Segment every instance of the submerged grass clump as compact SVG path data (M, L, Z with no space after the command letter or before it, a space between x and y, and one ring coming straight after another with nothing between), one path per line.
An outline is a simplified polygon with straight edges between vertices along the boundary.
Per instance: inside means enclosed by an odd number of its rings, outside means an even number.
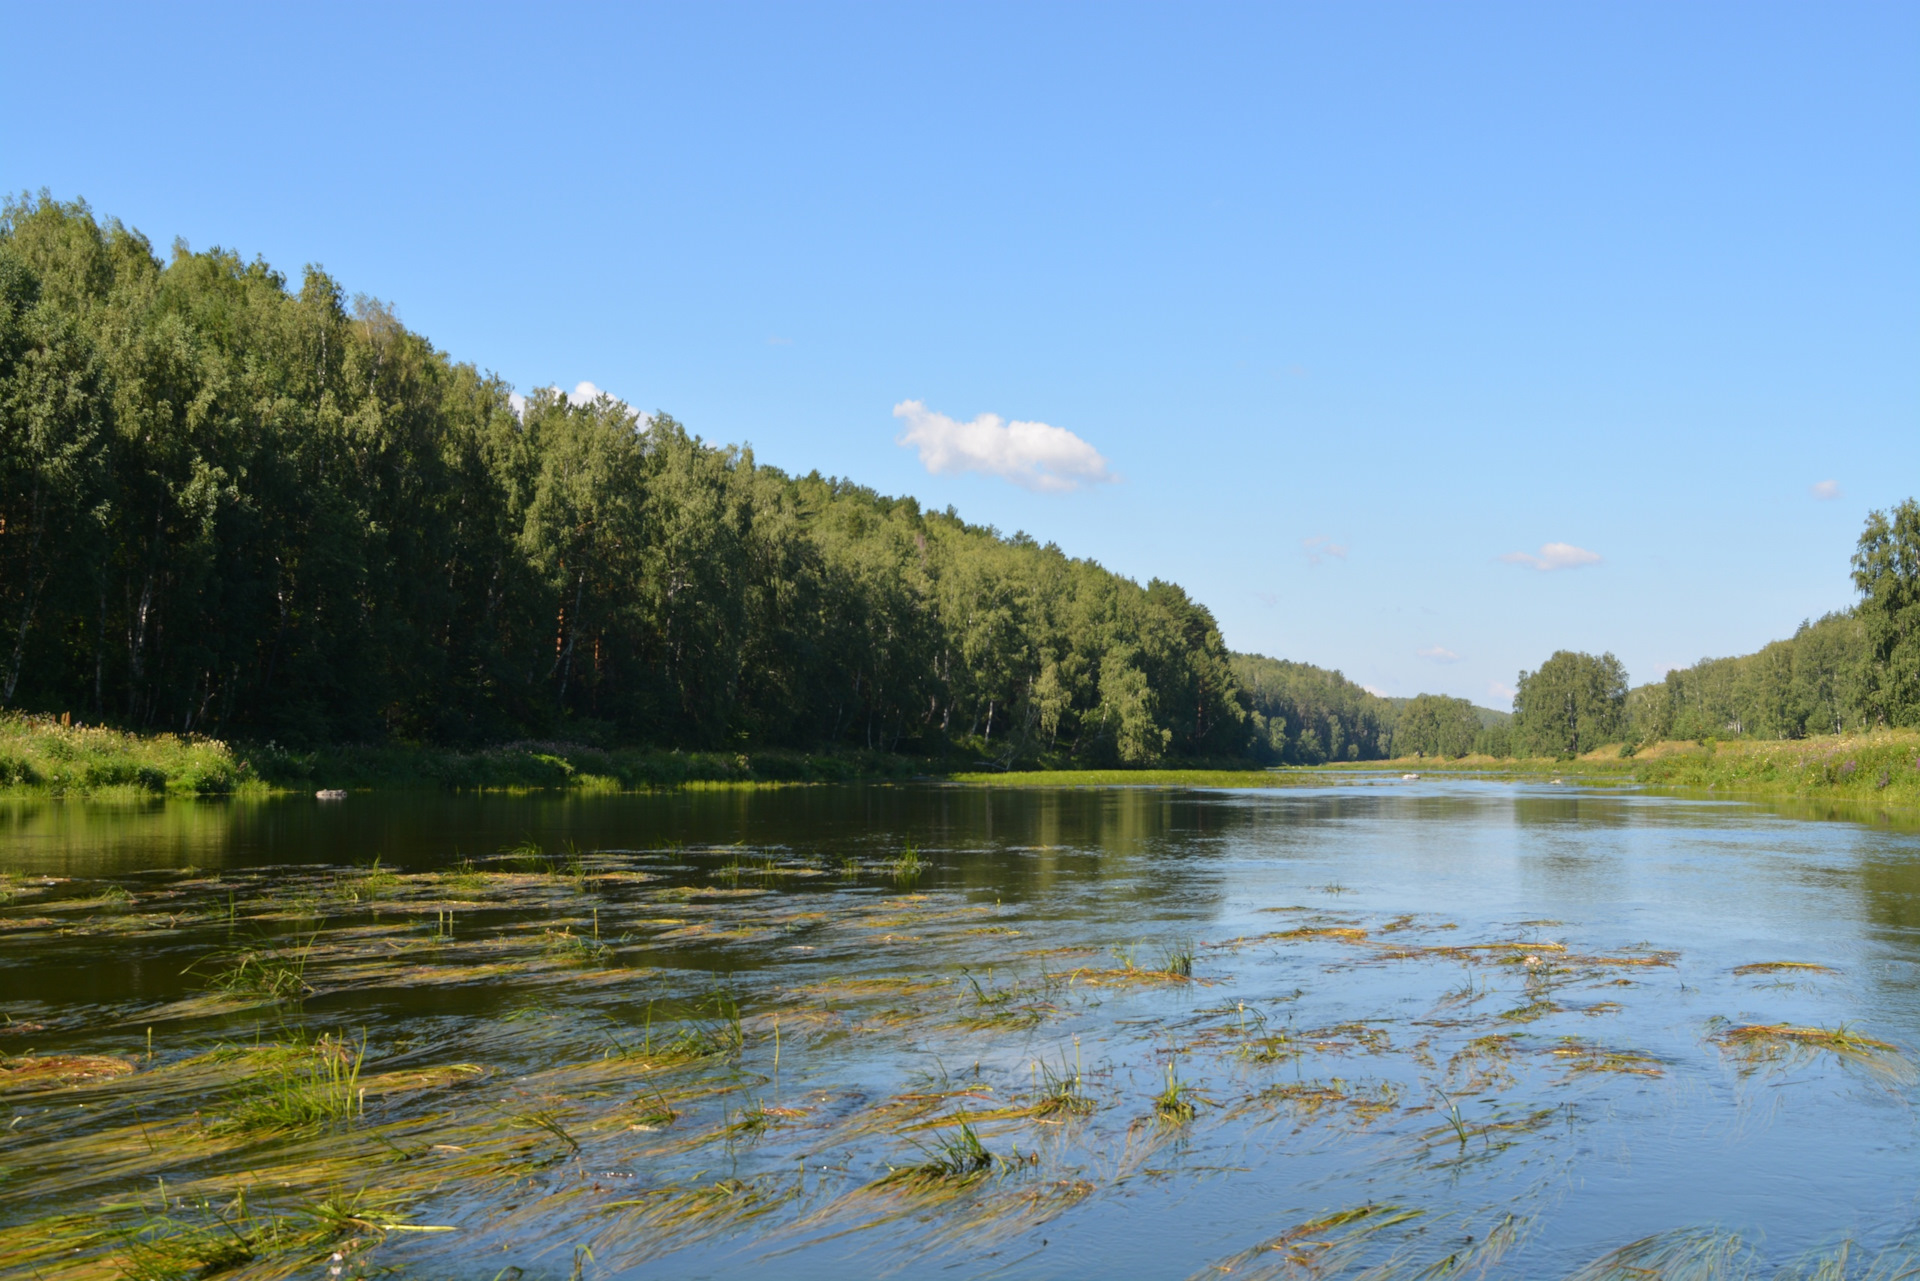
M894 1168L878 1182L882 1186L903 1186L921 1189L964 1186L974 1183L989 1173L994 1163L993 1154L985 1147L970 1123L962 1122L952 1134L920 1147L924 1159L912 1165Z
M304 977L318 931L297 946L289 947L269 942L225 948L196 963L185 972L200 970L206 974L205 984L210 990L231 995L255 998L271 1002L297 1003L314 990Z
M1185 1125L1193 1121L1197 1113L1197 1095L1191 1085L1180 1079L1171 1058L1166 1065L1165 1086L1152 1100L1155 1116L1163 1124L1175 1126Z
M1860 1068L1892 1084L1911 1084L1916 1076L1911 1060L1894 1044L1855 1032L1845 1025L1833 1028L1779 1024L1728 1024L1721 1022L1710 1038L1738 1059L1745 1071L1770 1066L1792 1066L1823 1054L1844 1066Z
M356 1043L339 1034L327 1033L310 1043L299 1040L247 1049L243 1056L252 1072L238 1090L216 1128L263 1133L301 1132L346 1126L363 1117L365 1100L360 1078L367 1048L364 1036Z

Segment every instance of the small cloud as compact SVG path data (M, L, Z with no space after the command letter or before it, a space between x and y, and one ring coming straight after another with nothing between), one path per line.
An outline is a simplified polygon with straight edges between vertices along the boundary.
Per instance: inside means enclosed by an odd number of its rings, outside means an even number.
M1376 686L1366 684L1362 684L1361 688L1367 692L1377 697L1382 698L1390 697L1385 690Z
M1843 492L1837 480L1828 479L1813 484L1810 488L1811 495L1817 500L1828 501L1840 498Z
M1488 695L1498 701L1510 705L1517 692L1514 688L1494 679L1488 682L1487 689Z
M1448 664L1461 661L1461 656L1450 650L1438 645L1418 650L1417 655L1437 663Z
M1254 593L1256 599L1266 606L1271 607L1277 607L1281 601L1280 593L1260 591Z
M791 338L776 336L770 336L767 340L768 345L775 346L790 346L794 344Z
M591 404L605 396L612 400L614 404L633 413L632 405L612 395L590 381L582 380L569 392L556 385L541 389L565 396L570 404L577 407ZM509 407L517 417L523 417L527 401L526 397L510 392L508 397ZM652 416L643 413L638 415L643 422Z
M1600 563L1603 559L1599 554L1567 543L1554 542L1545 544L1541 547L1538 555L1516 552L1504 554L1499 559L1506 563L1527 565L1539 571L1549 571L1581 567Z
M997 415L986 412L965 423L928 409L921 401L906 400L893 407L892 415L906 424L906 429L896 440L901 447L914 446L924 466L932 474L972 471L998 476L1024 488L1042 492L1069 492L1090 484L1118 481L1105 459L1090 444L1071 431L1039 422L1017 421L1005 422Z
M1310 564L1315 565L1321 564L1325 558L1345 559L1350 549L1347 545L1339 544L1324 536L1313 536L1302 540L1303 548Z

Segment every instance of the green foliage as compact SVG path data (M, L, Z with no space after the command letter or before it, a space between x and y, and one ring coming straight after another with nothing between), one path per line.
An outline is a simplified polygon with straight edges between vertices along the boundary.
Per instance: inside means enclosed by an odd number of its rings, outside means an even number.
M26 787L57 794L225 794L258 783L251 771L223 741L165 735L139 736L97 726L63 724L49 716L15 715L0 716L0 787Z
M1459 757L1473 752L1484 730L1480 710L1467 700L1423 693L1400 706L1392 737L1393 755Z
M1623 737L1627 688L1625 669L1611 653L1599 656L1563 650L1552 655L1536 672L1520 672L1512 731L1518 755L1573 757Z
M1857 611L1863 628L1867 659L1865 703L1878 723L1896 726L1920 725L1920 504L1909 498L1889 513L1872 512L1853 558L1853 581L1863 597Z
M1042 762L1099 767L1246 755L1250 722L1213 616L1170 582L1135 583L1047 546L816 474L795 478L756 463L749 450L706 444L665 413L642 417L610 397L583 404L546 389L517 402L506 384L438 351L376 299L352 298L317 268L298 281L222 249L160 257L139 233L43 195L0 211L0 707L75 712L144 732L208 733L258 743L258 772L286 780L332 773L332 744L374 744L344 772L417 769L451 786L581 786L582 777L661 782L653 764L581 756L627 743L728 758L770 752L956 755L1002 769ZM499 753L423 760L394 745L503 743ZM77 786L174 786L137 768ZM9 756L0 770L20 781L39 763ZM217 774L193 773L190 790L219 790ZM1362 741L1345 732L1328 755Z
M1253 742L1250 753L1260 760L1307 765L1354 760L1381 759L1391 754L1395 709L1390 701L1372 694L1335 671L1259 655L1237 654L1232 656L1233 671L1248 703Z
M1857 730L1875 722L1869 703L1870 665L1865 626L1856 612L1830 614L1815 622L1803 622L1792 639L1773 642L1753 655L1704 660L1688 668L1671 670L1662 682L1635 687L1628 695L1629 736L1634 742L1739 737L1794 739Z

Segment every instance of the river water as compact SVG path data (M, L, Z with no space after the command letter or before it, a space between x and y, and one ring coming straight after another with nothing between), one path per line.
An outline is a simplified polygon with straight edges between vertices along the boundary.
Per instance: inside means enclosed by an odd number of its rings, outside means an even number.
M1096 1276L1655 1276L1892 1275L1919 1230L1920 834L1880 823L1812 820L1752 804L1557 785L1356 775L1333 784L1256 790L975 788L938 785L724 789L613 796L385 796L119 807L20 802L0 810L0 857L12 898L0 914L0 1044L19 1066L81 1055L132 1066L89 1079L16 1073L0 1194L0 1272L65 1276L36 1245L57 1217L92 1275L151 1264L136 1230L183 1239L241 1190L255 1216L346 1190L369 1198L334 1259L257 1255L235 1275L580 1276ZM283 1126L238 1122L262 1045L353 1044L370 1088L349 1116ZM297 992L246 987L245 957L298 958Z

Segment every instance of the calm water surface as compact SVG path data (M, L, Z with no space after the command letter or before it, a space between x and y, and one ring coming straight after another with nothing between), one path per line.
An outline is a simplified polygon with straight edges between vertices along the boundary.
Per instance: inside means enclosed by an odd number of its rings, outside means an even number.
M1676 1276L1715 1247L1776 1269L1854 1242L1861 1258L1909 1249L1920 1222L1920 1095L1907 1059L1920 1044L1920 834L1869 824L1798 819L1752 805L1538 785L1358 778L1340 786L1249 791L827 787L564 798L403 796L118 808L46 803L0 808L0 863L16 888L0 933L0 1045L13 1055L115 1054L155 1073L221 1044L337 1028L366 1038L369 1070L473 1064L471 1077L376 1097L362 1123L430 1163L444 1117L491 1118L526 1159L481 1189L462 1166L409 1204L410 1221L456 1231L389 1236L348 1261L364 1275L567 1277L591 1248L583 1275L836 1277L911 1272L1028 1277L1141 1276L1570 1276L1604 1256ZM0 1224L147 1193L154 1171L88 1166L70 1147L113 1115L87 1088L16 1095L0 1196ZM297 1008L208 1002L206 957L318 937ZM739 1001L745 1042L735 1059L662 1069L632 1048L719 991ZM997 1163L981 1178L946 1186L885 1181L890 1170L926 1162L966 1119ZM1727 1035L1744 1025L1848 1028L1897 1048L1853 1054ZM262 1158L228 1148L183 1156L167 1182L241 1180ZM524 841L579 855L570 875L501 875L500 849ZM1021 1115L1046 1073L1081 1077L1088 1114ZM570 1136L537 1160L523 1118L545 1110ZM1154 1108L1171 1079L1194 1109L1191 1121ZM645 1098L673 1101L672 1125L633 1119ZM557 946L598 930L592 954L570 964ZM890 864L911 843L924 870L903 880ZM1740 971L1778 961L1825 968Z

